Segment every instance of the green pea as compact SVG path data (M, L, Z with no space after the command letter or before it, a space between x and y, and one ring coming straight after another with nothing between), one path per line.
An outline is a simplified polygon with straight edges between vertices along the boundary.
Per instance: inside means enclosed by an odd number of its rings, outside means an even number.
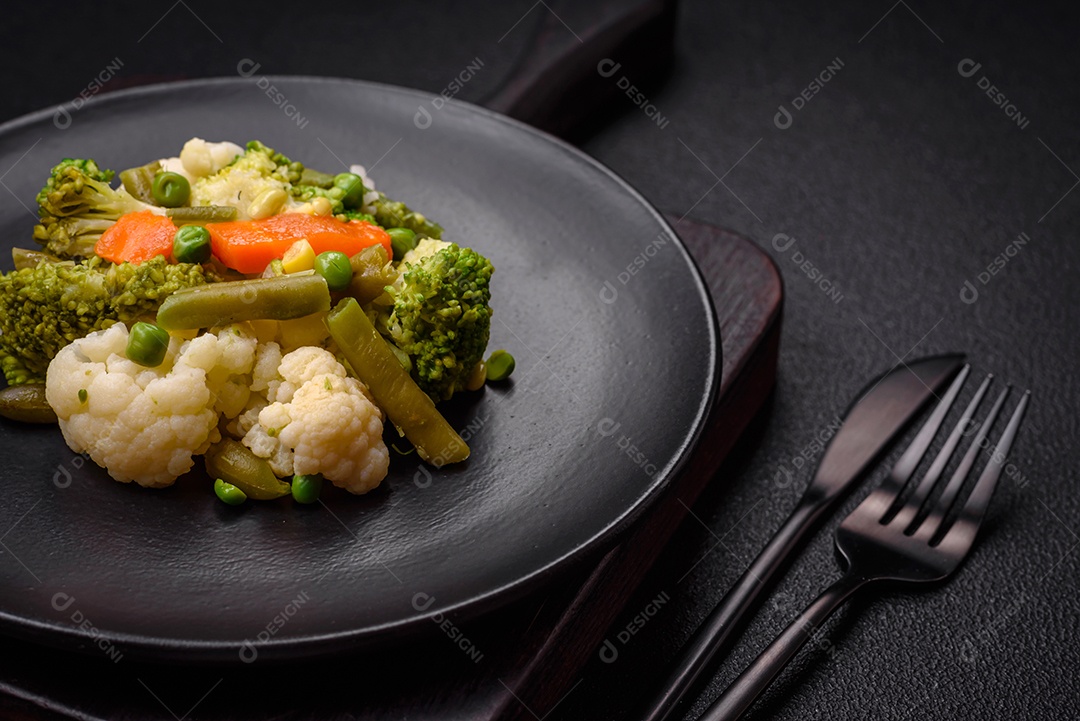
M220 500L229 505L239 505L247 500L247 495L238 487L219 478L214 483L214 489L215 493Z
M358 175L351 173L340 173L334 177L334 186L345 192L342 198L343 204L348 208L359 208L363 203L363 197L366 191L362 179Z
M315 260L315 270L326 281L328 288L332 291L342 291L349 287L353 273L349 258L343 253L339 251L325 251L317 256Z
M130 331L126 351L127 358L140 365L148 367L158 367L163 361L169 346L170 337L167 331L154 324L140 321L134 324Z
M400 261L405 254L417 246L416 233L412 230L407 228L399 227L387 229L386 233L390 236L394 259Z
M505 380L511 375L515 368L515 358L508 352L502 349L493 352L486 362L487 376L487 380L495 382Z
M195 263L200 264L208 262L211 256L211 237L209 231L202 225L187 225L180 228L175 235L173 245L173 258L180 263Z
M293 477L291 485L291 490L293 498L299 503L304 504L310 504L314 503L318 500L321 490L323 482L323 477L319 474L312 475L297 475Z
M188 202L190 195L190 185L187 179L178 173L170 172L163 172L155 174L152 184L152 194L155 201L160 205L167 208L173 208L183 206Z

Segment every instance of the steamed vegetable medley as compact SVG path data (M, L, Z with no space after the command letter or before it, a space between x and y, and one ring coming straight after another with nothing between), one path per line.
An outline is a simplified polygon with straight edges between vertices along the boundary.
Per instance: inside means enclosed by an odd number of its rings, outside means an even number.
M515 360L503 350L484 360L489 336L491 263L478 252L441 239L441 227L377 190L360 165L335 175L313 170L254 140L245 147L192 138L177 155L119 172L119 179L90 159L66 159L55 166L37 198L40 221L32 234L39 247L12 251L16 270L0 275L0 365L9 387L0 392L0 415L27 422L58 422L71 450L88 455L118 481L163 488L190 470L201 455L217 496L230 505L291 495L299 503L315 503L325 480L356 495L371 491L386 477L391 455L383 436L404 436L423 460L435 466L464 461L470 450L434 404L509 376Z

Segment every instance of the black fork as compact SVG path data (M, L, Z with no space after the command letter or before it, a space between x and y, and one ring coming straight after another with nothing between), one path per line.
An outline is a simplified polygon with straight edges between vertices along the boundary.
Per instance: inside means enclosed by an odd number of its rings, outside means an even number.
M965 366L892 470L888 479L844 519L836 534L836 547L848 565L845 574L809 605L727 689L699 721L730 721L739 717L837 608L864 586L879 581L922 583L942 580L952 574L970 551L1026 410L1031 391L1025 392L976 484L960 508L949 513L981 450L987 448L986 438L1011 389L1003 389L947 484L933 503L926 503L961 439L973 430L973 417L991 382L991 375L984 380L924 476L905 499L901 494L933 441L971 369Z

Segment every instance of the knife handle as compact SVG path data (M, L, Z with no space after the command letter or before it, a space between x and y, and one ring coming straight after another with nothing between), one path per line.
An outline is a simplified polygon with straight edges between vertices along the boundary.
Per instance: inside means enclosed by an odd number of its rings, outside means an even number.
M643 721L666 721L678 703L693 686L709 663L734 637L734 633L748 616L761 592L766 589L788 559L801 545L802 541L829 504L825 498L804 496L787 520L736 583L709 615L682 649L673 669L643 716Z
M794 656L812 637L833 612L849 599L851 595L868 583L868 578L848 573L824 591L757 657L697 721L733 721L740 718Z
M655 91L671 66L674 45L676 0L607 0L583 4L575 0L549 0L534 6L529 12L542 14L538 27L514 69L495 91L479 104L564 138L575 139L598 127L614 113L631 108L634 101L625 97L631 85L645 94Z

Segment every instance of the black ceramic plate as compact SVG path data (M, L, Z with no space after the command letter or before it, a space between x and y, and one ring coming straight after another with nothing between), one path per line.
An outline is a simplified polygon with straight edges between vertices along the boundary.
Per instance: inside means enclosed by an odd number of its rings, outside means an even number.
M252 656L288 658L338 651L425 627L440 612L461 621L550 579L555 571L602 549L644 509L676 472L691 448L719 381L720 347L710 299L694 265L661 216L620 178L569 145L468 104L435 102L426 94L353 81L251 77L158 86L102 96L64 113L46 111L0 126L0 226L4 248L32 245L33 199L50 167L62 157L91 157L116 170L175 153L192 136L241 142L256 138L315 168L336 172L351 162L367 165L378 187L443 224L446 238L476 247L494 260L492 348L508 348L519 361L511 386L489 388L445 412L472 445L472 458L457 467L427 471L414 457L393 457L389 476L378 491L359 498L331 488L319 506L299 507L289 499L230 508L217 501L201 469L159 492L114 482L102 470L69 451L56 428L0 425L4 500L0 513L0 627L5 632L90 651L110 645L161 659L229 661Z

